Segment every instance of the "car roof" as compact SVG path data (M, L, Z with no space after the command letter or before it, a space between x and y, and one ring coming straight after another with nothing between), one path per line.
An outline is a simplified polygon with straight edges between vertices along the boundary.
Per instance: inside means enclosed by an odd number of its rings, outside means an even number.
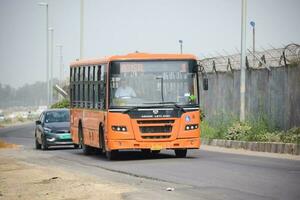
M69 111L69 109L65 108L61 109L48 109L43 112L46 112L59 111Z

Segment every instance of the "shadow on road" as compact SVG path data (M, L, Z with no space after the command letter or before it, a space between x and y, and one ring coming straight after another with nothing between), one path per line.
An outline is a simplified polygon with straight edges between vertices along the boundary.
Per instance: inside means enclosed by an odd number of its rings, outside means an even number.
M166 151L161 153L146 153L139 151L119 151L117 155L113 161L125 161L144 160L149 160L168 159L181 159L183 158L176 158L175 155L170 154ZM91 157L105 161L112 162L108 160L107 159L104 153L101 152L96 150L92 154L88 155L85 155L83 152L79 151L74 151L74 155L75 154L82 156L87 156ZM192 157L188 157L182 159L195 159L197 157Z

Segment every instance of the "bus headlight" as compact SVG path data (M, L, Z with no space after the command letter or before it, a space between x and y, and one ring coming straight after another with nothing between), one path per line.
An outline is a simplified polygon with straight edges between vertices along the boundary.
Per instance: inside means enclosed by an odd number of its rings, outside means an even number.
M198 125L197 124L193 124L191 125L186 125L185 130L193 130L198 129Z
M123 132L127 132L127 128L124 126L112 126L112 130L115 131Z

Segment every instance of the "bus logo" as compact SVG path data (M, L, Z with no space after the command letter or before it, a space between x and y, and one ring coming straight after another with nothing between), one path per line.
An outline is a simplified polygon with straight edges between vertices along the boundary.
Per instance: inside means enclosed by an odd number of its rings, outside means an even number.
M190 116L186 116L185 119L186 122L190 122L191 120Z
M154 116L155 114L156 116L159 112L159 110L155 109L153 111Z

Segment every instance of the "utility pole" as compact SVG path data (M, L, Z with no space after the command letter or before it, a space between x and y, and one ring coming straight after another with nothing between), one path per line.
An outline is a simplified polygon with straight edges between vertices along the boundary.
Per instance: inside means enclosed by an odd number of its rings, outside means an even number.
M64 77L63 64L63 57L62 53L63 45L59 44L55 44L57 45L55 46L59 48L59 72L60 72L59 76L59 80L60 86L62 86Z
M182 54L183 53L182 46L183 41L181 40L179 40L180 46L180 54Z
M252 27L253 39L252 43L253 41L253 66L251 67L255 67L255 22L253 21L251 21L250 24Z
M247 7L247 0L242 0L242 6L241 29L241 59L240 57L241 63L240 70L241 74L240 79L240 121L243 122L245 121L245 93L246 87L245 83L246 77L245 78L246 60L246 31Z
M80 59L84 58L83 57L83 47L84 49L83 45L84 31L84 0L80 0Z
M50 105L53 103L53 35L54 29L50 27L49 29L50 35L51 44L50 47L50 103L49 101Z
M49 75L49 37L48 33L49 25L49 19L48 8L48 4L43 2L38 3L39 6L44 6L46 9L46 77L47 89L46 93L47 91L47 107L49 107L50 103L50 92Z

